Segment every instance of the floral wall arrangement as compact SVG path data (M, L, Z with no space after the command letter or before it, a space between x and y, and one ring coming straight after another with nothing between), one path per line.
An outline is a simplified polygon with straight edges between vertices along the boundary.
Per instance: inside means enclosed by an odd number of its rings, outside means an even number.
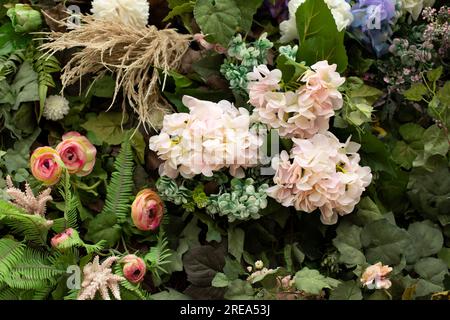
M0 299L83 300L249 299L256 300L434 300L450 298L450 131L450 7L444 1L422 0L134 0L34 1L0 0Z

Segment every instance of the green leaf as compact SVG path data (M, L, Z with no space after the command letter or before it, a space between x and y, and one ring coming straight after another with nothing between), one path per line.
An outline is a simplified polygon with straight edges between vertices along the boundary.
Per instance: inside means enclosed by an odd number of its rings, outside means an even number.
M155 294L152 294L151 297L152 300L191 300L189 297L173 289L169 288L167 288L167 291L162 291Z
M228 46L229 42L235 33L238 26L241 20L241 13L234 0L198 0L194 8L194 16L203 33L209 36L211 42L217 42L224 46Z
M446 263L448 268L450 268L450 248L444 247L439 251L438 256L438 258L445 262Z
M106 98L112 98L114 94L116 82L111 76L107 75L95 81L92 87L92 94L97 97Z
M250 31L253 20L253 17L257 10L261 5L263 1L264 0L249 0L243 1L237 0L236 3L237 7L240 9L241 15L241 20L239 26L245 34L249 31Z
M301 61L305 61L307 65L311 66L318 61L327 60L331 64L335 63L338 65L337 70L339 72L343 72L347 67L348 59L342 39L343 39L338 33L331 38L326 37L322 36L315 36L315 37L306 39L301 47L298 52L297 58Z
M296 21L300 44L302 45L306 39L318 36L331 39L338 30L330 10L323 0L308 0L299 6L296 12Z
M431 255L437 254L441 249L444 243L444 239L442 233L438 227L433 224L429 221L423 221L410 224L408 231L412 238L412 243L414 246L417 254L419 258L423 257L427 257Z
M308 293L317 295L321 293L322 289L327 288L331 289L339 285L340 282L337 280L332 278L326 277L320 274L319 271L311 269L305 267L296 273L294 278L297 289Z
M210 286L216 274L222 270L225 263L222 248L217 249L208 245L192 248L186 253L183 258L184 267L186 272L188 281L196 286L205 287Z
M128 120L128 115L116 112L108 112L106 113L102 113L97 116L91 115L85 123L80 125L85 129L95 134L95 137L99 139L102 143L106 143L112 145L120 145L126 132L121 129L121 123L125 124Z
M339 262L344 263L349 267L353 267L357 265L363 265L366 261L364 254L361 251L361 232L362 228L355 225L352 225L349 223L342 222L337 229L337 237L333 240L333 244L338 250L340 254L339 258Z
M446 81L448 82L445 82L444 86L440 88L437 94L437 96L439 100L444 106L449 107L450 105L450 81Z
M439 67L429 71L426 74L428 80L433 83L434 82L436 82L441 76L443 72L443 68L444 67L440 66Z
M416 101L421 101L428 92L428 90L426 87L423 83L414 83L408 90L404 91L404 95L407 100Z
M300 47L298 51L298 59L305 61L310 65L321 60L327 60L331 63L338 63L338 72L342 72L347 68L348 60L343 40L345 31L338 32L336 24L329 8L323 0L307 0L296 10L296 21L299 38Z
M192 12L194 8L193 3L189 1L190 2L183 3L172 8L172 9L169 13L163 20L163 22L165 22L179 15L185 14L186 13L190 13Z
M238 261L240 261L242 256L244 244L245 233L242 229L236 228L230 228L228 232L228 249L229 253L233 255Z
M230 283L227 291L225 294L225 299L232 300L254 300L254 291L250 283L246 281L238 279L236 279Z
M385 218L384 217L378 206L374 203L370 197L363 197L359 203L357 212L352 217L354 222L360 225L366 225L367 223L381 219Z
M230 281L233 280L238 279L239 275L241 275L245 273L245 272L241 264L237 261L231 258L227 257L225 257L225 265L223 269L223 271L227 277Z
M408 142L420 141L422 140L425 129L420 126L420 125L413 123L409 123L402 125L399 129L399 131L404 140Z
M218 272L214 277L212 281L212 286L215 287L226 287L228 286L230 282L226 275L224 273Z
M419 261L414 265L414 269L420 276L426 280L428 280L434 284L442 286L444 278L448 273L448 268L446 264L442 260L435 258L427 257L429 258L424 258Z
M146 143L142 134L138 131L137 130L130 140L131 144L140 163L143 164L145 163L145 152L147 144Z
M437 125L433 125L426 129L423 135L424 147L425 154L429 156L434 155L440 155L444 156L447 154L449 147L449 143L445 134L444 130L440 129Z
M362 244L366 249L366 257L368 262L372 264L379 262L390 265L397 265L400 263L402 255L404 255L407 249L411 244L411 237L406 230L400 228L392 224L387 219L382 219L370 223L364 227L361 236Z
M105 212L106 213L101 213L95 216L94 220L91 220L88 226L88 231L86 235L86 239L93 242L97 242L102 240L106 241L109 247L113 247L119 239L121 234L121 227L117 224L117 220L116 216Z
M395 146L393 150L392 151L392 160L400 166L406 169L411 169L412 166L414 161L420 153L417 151L408 144L403 141L397 141Z
M221 65L224 59L222 55L210 52L206 56L195 62L192 65L193 70L200 75L201 78L205 81L211 76L215 75L217 76L221 76L220 69Z
M343 282L337 286L333 291L332 289L329 300L362 300L363 298L360 287L359 286L355 281L345 281L347 282Z

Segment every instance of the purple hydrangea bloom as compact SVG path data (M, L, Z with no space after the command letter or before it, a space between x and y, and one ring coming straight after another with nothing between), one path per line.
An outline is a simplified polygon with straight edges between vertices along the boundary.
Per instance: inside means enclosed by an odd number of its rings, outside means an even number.
M276 19L279 23L289 18L289 14L288 7L289 0L265 0L264 3L265 6L269 11L272 17Z
M350 30L356 38L375 52L378 57L379 57L388 52L388 48L389 46L387 42L392 34L392 30L391 26L394 21L396 8L395 7L395 0L359 0L356 4L352 6L352 12L354 19L351 25Z

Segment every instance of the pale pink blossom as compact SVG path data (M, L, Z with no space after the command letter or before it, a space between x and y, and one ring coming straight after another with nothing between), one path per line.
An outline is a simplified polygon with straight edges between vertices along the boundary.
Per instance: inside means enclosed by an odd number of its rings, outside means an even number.
M352 212L355 206L360 200L362 194L371 181L372 177L370 168L359 166L360 157L357 153L359 145L349 141L342 143L329 131L323 134L319 133L308 139L293 139L294 145L289 155L286 151L282 151L280 155L272 160L272 166L276 171L273 181L275 185L268 189L268 194L284 206L294 206L297 210L310 213L317 209L321 210L321 221L325 224L336 224L339 215L344 215Z
M258 151L263 142L261 137L251 130L251 122L248 110L241 108L237 108L231 103L225 100L217 103L201 100L188 96L183 96L183 102L189 109L190 113L168 115L164 117L162 132L150 138L150 149L156 151L160 159L164 160L159 169L160 175L165 175L174 178L180 174L187 179L199 174L211 177L214 172L227 167L231 175L238 177L244 177L243 169L257 165L258 161Z
M279 83L280 83L282 74L280 70L276 69L270 71L266 65L258 65L260 66L255 66L253 72L248 73L247 77L249 81L248 87L250 102L252 105L261 107L265 100L265 94L272 91L280 89Z
M338 91L338 87L342 85L346 80L336 72L336 64L329 65L327 61L319 61L306 71L300 80L303 84L295 91L280 92L281 71L277 70L269 71L266 66L260 66L247 76L250 81L248 88L250 98L249 102L255 107L254 114L256 120L267 125L271 128L278 129L280 136L290 138L309 138L318 133L323 133L329 129L329 119L335 114L335 110L342 108L343 104L342 94Z
M387 265L383 265L379 262L375 264L368 267L364 272L360 280L363 284L365 286L370 289L388 289L392 286L391 281L386 278L387 276L393 269Z

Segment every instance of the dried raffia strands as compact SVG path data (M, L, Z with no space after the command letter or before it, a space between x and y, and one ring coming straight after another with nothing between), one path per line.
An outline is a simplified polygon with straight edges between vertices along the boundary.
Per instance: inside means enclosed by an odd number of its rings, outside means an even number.
M83 75L91 74L95 75L94 79L99 79L108 72L114 73L116 80L116 87L111 107L116 99L120 89L123 89L124 96L123 109L127 100L134 110L138 113L140 121L145 127L150 126L155 129L160 128L164 114L170 113L172 109L170 105L160 94L160 72L166 75L169 70L176 70L180 67L181 59L188 49L192 36L178 33L175 29L167 29L159 30L153 26L140 29L114 21L98 20L89 15L80 15L82 24L65 33L53 31L45 34L45 42L40 49L51 55L66 49L79 48L62 70L61 78L63 89L81 79Z

